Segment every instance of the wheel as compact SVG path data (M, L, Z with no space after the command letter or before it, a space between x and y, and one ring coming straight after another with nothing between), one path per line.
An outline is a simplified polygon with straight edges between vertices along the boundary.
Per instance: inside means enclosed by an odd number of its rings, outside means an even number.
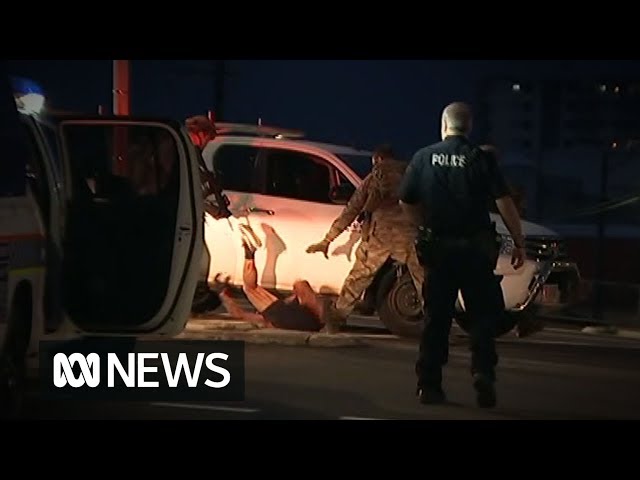
M510 312L504 312L504 314L500 317L496 334L497 338L511 331L518 324L521 314L518 314ZM456 322L466 333L470 333L471 325L472 320L463 312L456 312Z
M397 266L388 270L381 279L379 288L377 292L377 311L381 321L393 334L403 337L419 337L422 333L424 316L421 310L420 299L417 293L410 275L404 266L400 270L400 274Z
M17 419L21 415L26 383L26 356L30 334L31 320L31 295L20 296L14 304L7 334L4 351L0 357L0 419Z
M26 378L25 358L16 358L12 355L4 355L0 360L0 418L4 420L16 419L20 418L23 402Z

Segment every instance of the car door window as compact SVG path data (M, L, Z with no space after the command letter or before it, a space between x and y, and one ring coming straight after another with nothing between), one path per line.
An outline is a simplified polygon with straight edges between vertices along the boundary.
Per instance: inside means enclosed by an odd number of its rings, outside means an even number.
M39 148L34 132L25 124L23 124L25 134L28 138L29 156L27 157L26 172L27 181L38 204L46 228L49 229L51 208L50 197L50 187L46 172L45 161Z
M170 282L173 258L176 249L175 238L175 225L179 215L180 189L180 159L175 139L168 129L152 125L94 125L81 123L64 125L64 135L67 155L73 177L72 195L66 228L65 260L68 286L73 295L67 298L68 308L74 321L93 326L116 318L130 326L147 321L160 309Z
M53 126L41 123L41 129L44 134L46 140L50 151L49 152L53 160L53 170L56 177L56 181L62 183L63 181L64 169L60 159L59 143L57 134Z
M214 153L213 165L220 180L221 185L224 190L252 193L259 193L256 178L256 173L257 161L259 149L255 147L242 145L221 145Z
M328 204L332 203L329 196L331 182L330 167L325 161L317 157L305 153L281 149L273 149L268 152L267 163L267 171L266 194L292 199Z

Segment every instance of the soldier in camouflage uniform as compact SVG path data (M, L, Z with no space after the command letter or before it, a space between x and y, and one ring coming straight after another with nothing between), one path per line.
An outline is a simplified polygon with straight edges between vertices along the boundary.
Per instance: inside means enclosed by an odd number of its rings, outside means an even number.
M204 211L216 219L227 218L232 215L228 208L228 201L216 179L214 174L205 163L203 156L203 151L216 135L216 128L212 121L204 115L198 115L186 119L185 125L192 142L198 152L199 168L201 179L201 185L204 203ZM211 256L206 240L203 225L203 256L201 260L201 273L192 304L192 312L198 314L217 309L222 303L218 293L210 287L208 281ZM209 200L210 195L216 198L215 204Z
M364 179L341 214L333 223L329 231L322 241L307 248L307 253L322 252L328 259L328 246L358 217L363 218L361 242L355 253L355 264L346 279L336 302L326 308L325 329L331 333L337 331L346 321L347 316L351 313L362 294L372 282L377 272L389 257L407 265L420 299L424 277L424 270L420 265L416 255L414 243L416 228L400 207L397 191L404 174L407 164L396 159L391 148L385 145L375 150L372 158L373 164L372 172Z

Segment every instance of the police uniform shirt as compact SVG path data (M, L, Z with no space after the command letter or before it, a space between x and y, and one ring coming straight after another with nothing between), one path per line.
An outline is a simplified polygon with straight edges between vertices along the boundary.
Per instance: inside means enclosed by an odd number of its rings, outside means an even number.
M423 210L425 225L431 227L434 232L441 234L471 234L491 225L491 221L488 206L488 200L494 200L509 195L509 188L493 154L484 151L474 145L464 136L452 135L446 137L443 141L423 148L415 154L407 170L400 188L400 200L407 204L420 204Z

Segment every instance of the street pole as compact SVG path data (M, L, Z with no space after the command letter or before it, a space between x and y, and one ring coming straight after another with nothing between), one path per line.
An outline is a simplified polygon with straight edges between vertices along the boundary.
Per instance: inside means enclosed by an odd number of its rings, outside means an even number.
M113 60L113 111L114 115L130 115L130 62L127 60Z
M130 115L130 64L128 60L113 60L113 113L117 116L126 116ZM126 153L128 149L128 137L126 127L122 128L115 127L114 132L114 136L115 164L113 168L116 173L120 175L127 175L128 171L128 165Z
M598 216L596 251L595 289L593 309L593 317L600 322L604 323L603 304L603 286L605 251L605 212L600 212ZM601 175L600 196L603 203L607 201L608 168L609 160L609 153L608 148L604 150L601 160Z
M537 82L534 88L535 95L533 96L534 108L534 122L532 122L535 130L533 149L533 153L535 164L535 186L534 190L535 198L535 218L542 223L544 211L543 183L544 179L543 170L543 96L544 84L541 82Z

